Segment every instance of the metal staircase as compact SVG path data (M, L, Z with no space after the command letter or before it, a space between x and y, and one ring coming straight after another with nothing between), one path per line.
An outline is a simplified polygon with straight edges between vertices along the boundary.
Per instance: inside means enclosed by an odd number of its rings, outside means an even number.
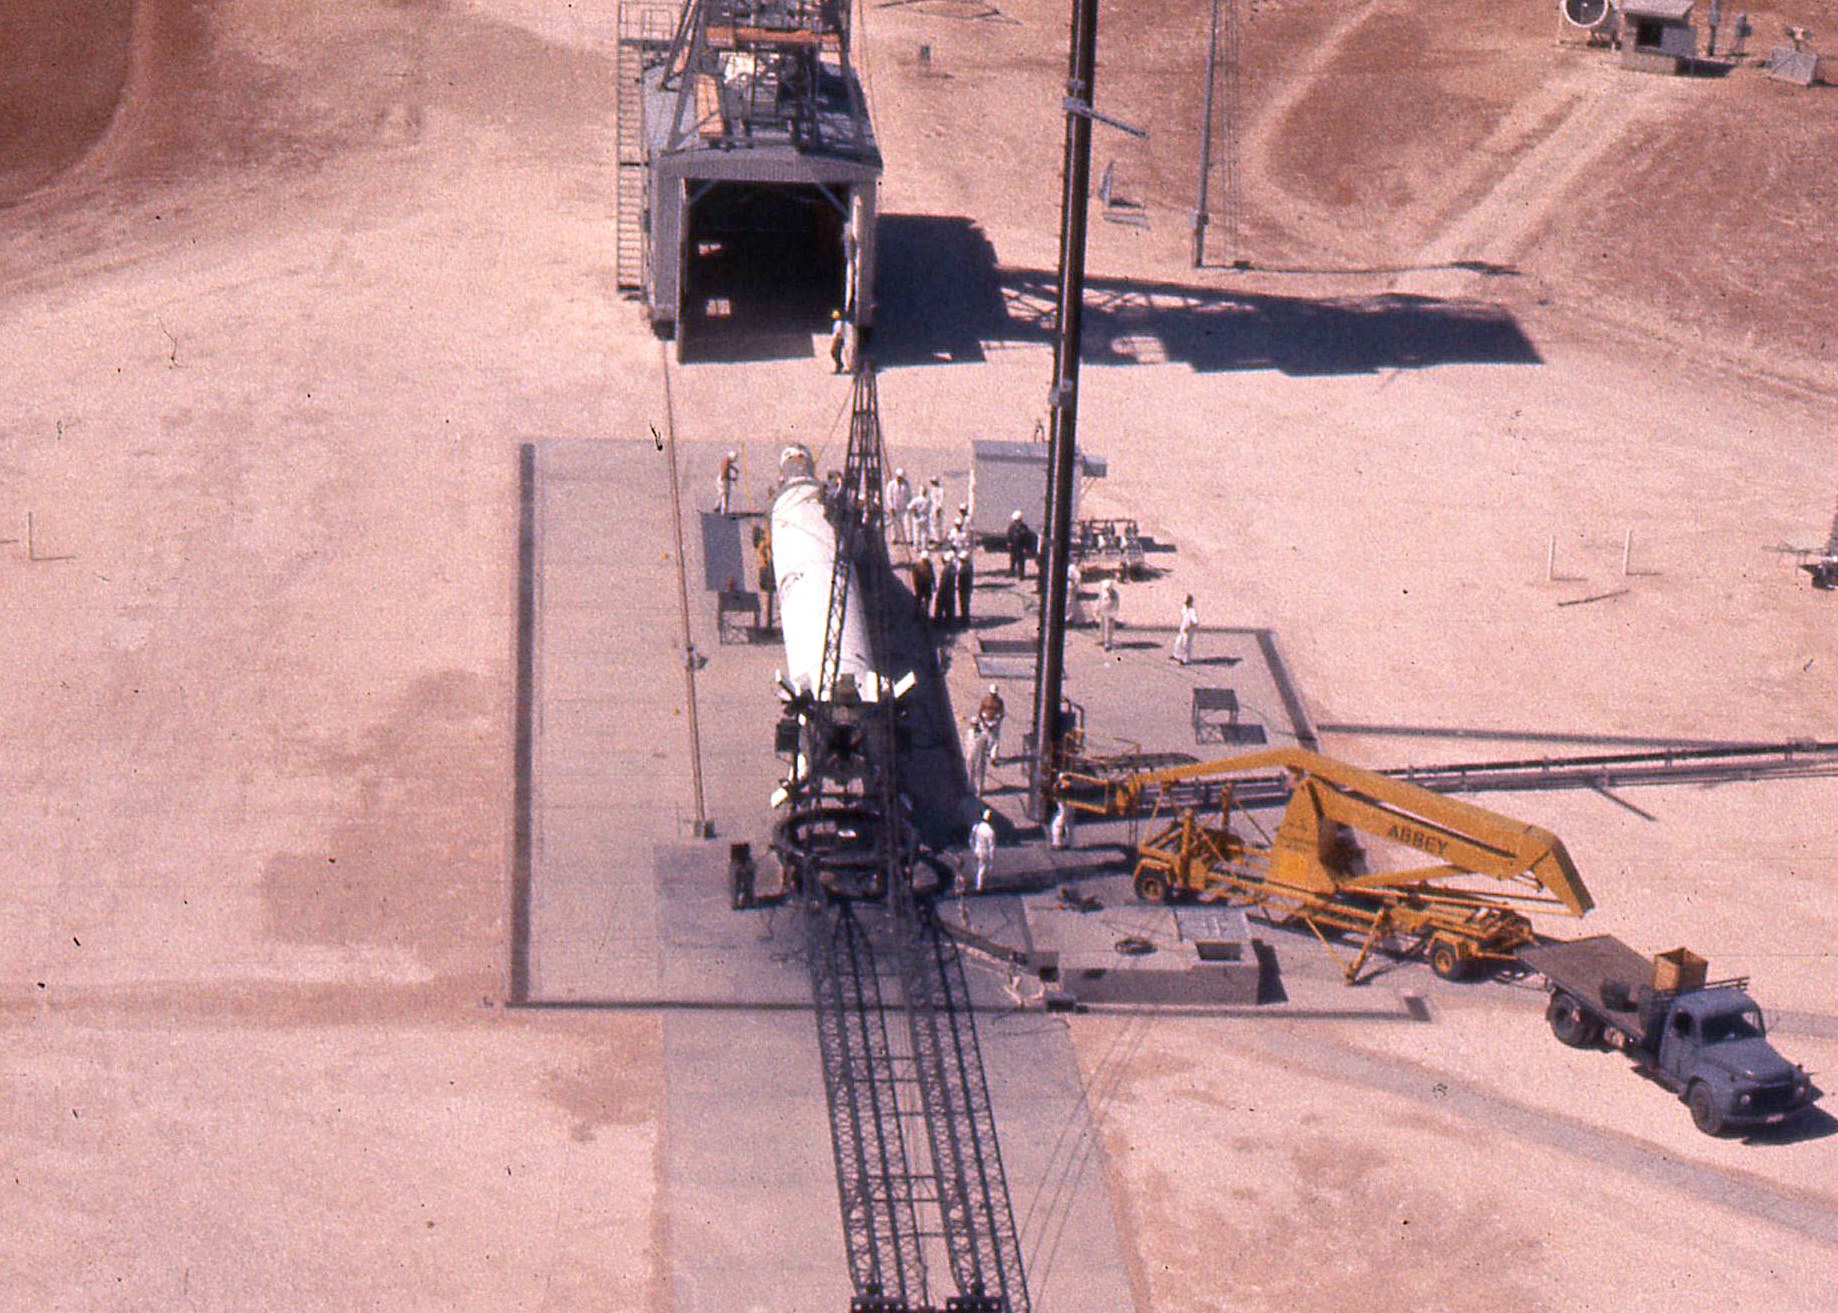
M646 69L667 57L675 25L674 10L650 0L627 0L619 7L615 75L616 136L615 265L617 287L624 293L642 292L646 275L648 224L646 214L647 163L643 114L643 77Z

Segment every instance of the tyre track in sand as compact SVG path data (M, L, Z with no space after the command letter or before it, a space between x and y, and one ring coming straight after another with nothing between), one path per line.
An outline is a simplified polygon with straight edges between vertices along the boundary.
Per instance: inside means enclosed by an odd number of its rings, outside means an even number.
M1756 1175L1683 1158L1634 1135L1592 1125L1578 1118L1561 1116L1479 1089L1432 1069L1331 1039L1292 1034L1260 1034L1255 1046L1274 1062L1294 1064L1298 1070L1355 1087L1381 1091L1486 1129L1493 1137L1536 1145L1613 1170L1651 1186L1777 1226L1838 1250L1838 1215L1826 1198L1810 1197Z
M1273 211L1275 200L1290 208L1291 219L1285 224L1292 227L1294 217L1304 218L1307 231L1330 216L1326 210L1284 186L1272 162L1280 132L1338 58L1347 42L1383 8L1384 0L1365 0L1349 9L1313 48L1291 65L1285 77L1279 81L1248 124L1240 143L1243 176L1265 199L1262 204Z
M1399 293L1454 298L1468 295L1488 269L1512 268L1544 234L1586 174L1638 130L1676 110L1691 89L1679 79L1633 78L1604 61L1582 65L1508 116L1473 154L1474 172L1480 173L1493 161L1519 152L1519 159L1490 188L1417 252L1413 270L1394 279L1390 289Z

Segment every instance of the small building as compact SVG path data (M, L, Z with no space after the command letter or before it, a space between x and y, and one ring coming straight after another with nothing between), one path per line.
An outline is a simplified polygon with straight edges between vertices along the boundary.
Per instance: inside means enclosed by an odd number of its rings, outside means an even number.
M1617 0L1622 66L1639 71L1674 74L1688 71L1697 57L1697 33L1693 20L1694 0Z

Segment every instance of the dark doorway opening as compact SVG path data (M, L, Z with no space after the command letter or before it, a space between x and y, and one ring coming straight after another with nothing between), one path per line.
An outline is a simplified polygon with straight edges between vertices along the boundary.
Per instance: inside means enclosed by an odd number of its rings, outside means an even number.
M682 308L678 328L681 359L768 359L811 355L813 334L828 332L831 311L842 308L845 286L844 217L837 203L846 201L846 189L831 192L812 184L723 183L697 184L686 227Z

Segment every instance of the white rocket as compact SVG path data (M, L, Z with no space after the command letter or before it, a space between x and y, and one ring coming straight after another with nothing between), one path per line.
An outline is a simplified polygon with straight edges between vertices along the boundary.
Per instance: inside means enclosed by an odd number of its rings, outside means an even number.
M826 515L819 481L808 448L796 444L786 447L780 457L781 489L771 507L771 540L786 664L783 681L795 693L809 693L821 700L830 700L834 689L819 687L837 548L836 534ZM872 700L878 693L861 589L852 562L846 570L846 598L838 675L853 678L863 698Z

